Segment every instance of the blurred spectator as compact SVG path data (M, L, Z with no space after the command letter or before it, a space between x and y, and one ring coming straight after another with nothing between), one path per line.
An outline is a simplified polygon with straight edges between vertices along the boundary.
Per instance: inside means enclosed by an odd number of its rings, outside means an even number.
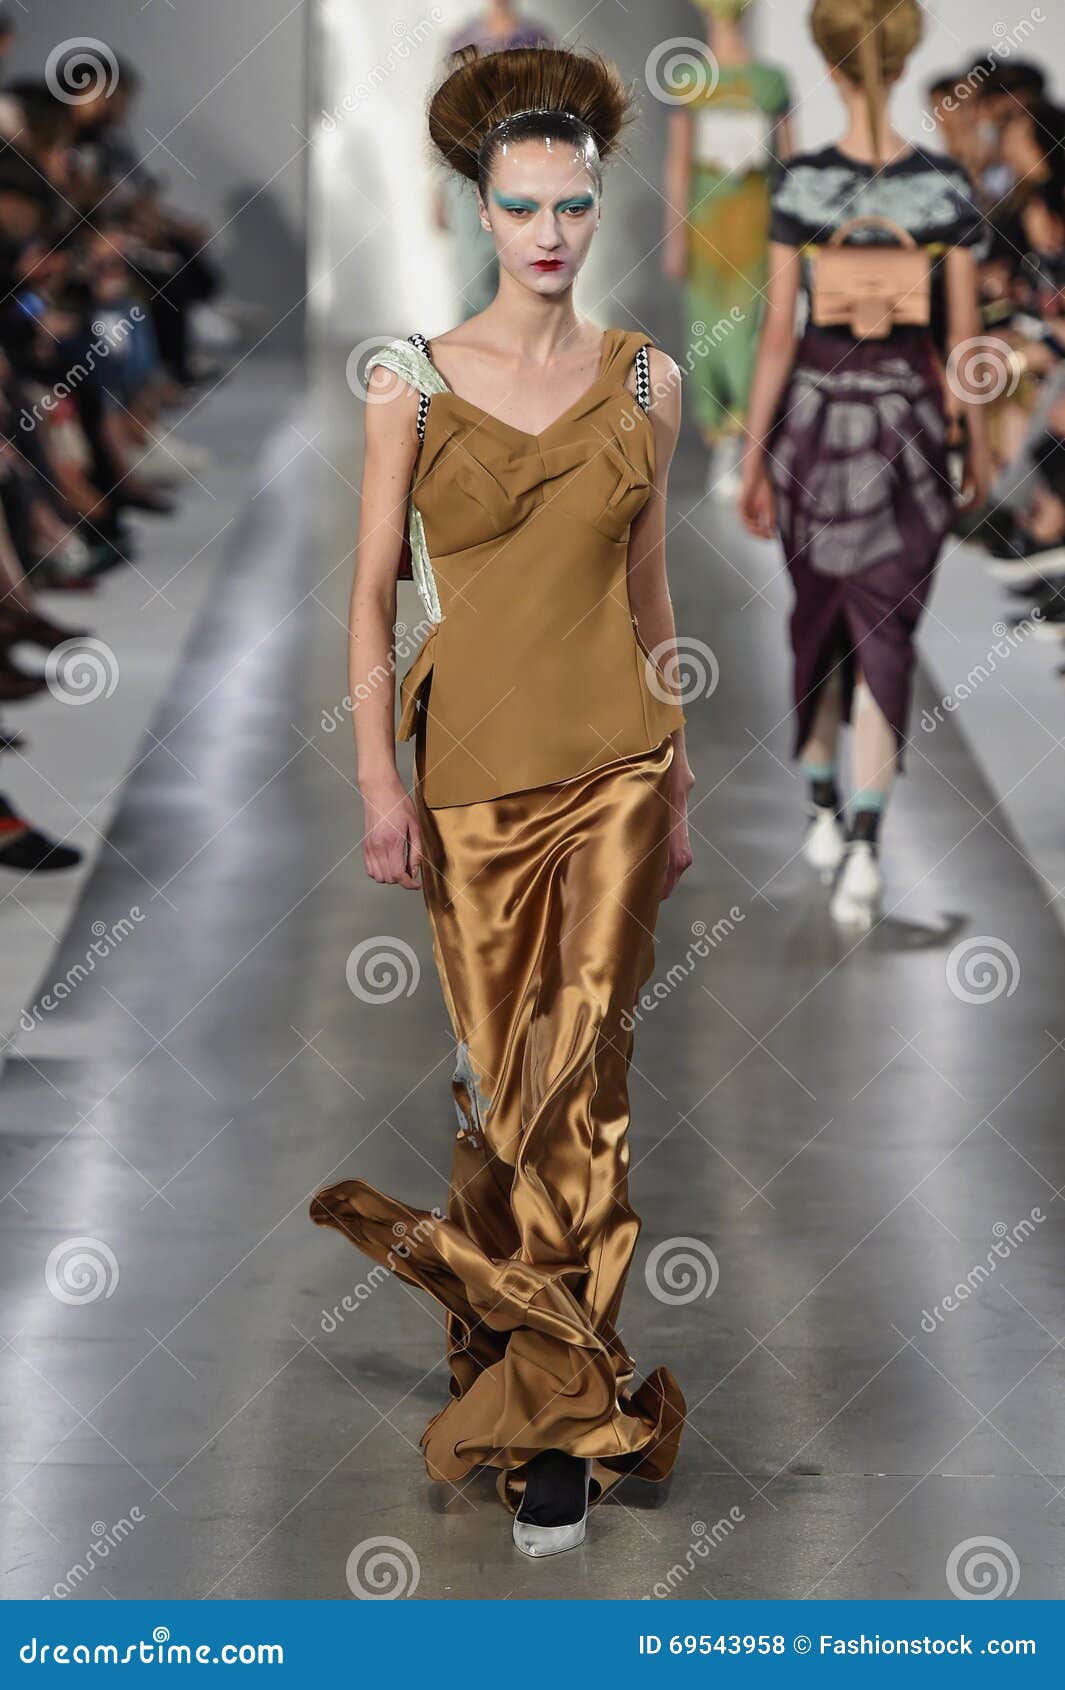
M218 275L204 254L211 232L165 204L158 184L144 167L125 124L138 79L130 66L121 62L111 85L75 102L38 79L5 80L0 88L0 526L0 705L5 711L45 689L45 675L22 654L49 652L86 631L60 625L44 607L43 593L92 593L101 577L134 556L129 510L165 515L175 508L173 485L187 470L207 468L209 455L183 442L162 419L197 377L191 308L218 292ZM21 874L71 867L81 854L45 836L22 817L14 801L0 790L0 867ZM0 72L15 32L13 14L0 9ZM23 738L0 717L0 753L20 750Z

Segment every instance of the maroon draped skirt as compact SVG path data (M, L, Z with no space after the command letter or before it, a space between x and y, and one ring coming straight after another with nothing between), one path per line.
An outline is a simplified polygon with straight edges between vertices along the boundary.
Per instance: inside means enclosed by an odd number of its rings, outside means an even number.
M920 330L877 342L821 332L805 335L769 441L769 472L775 491L779 528L795 596L789 627L794 658L794 755L809 738L820 688L837 667L842 679L845 720L849 719L856 671L860 672L895 733L901 767L912 689L915 632L929 593L938 556L953 519L956 498L949 478L942 387L930 337Z

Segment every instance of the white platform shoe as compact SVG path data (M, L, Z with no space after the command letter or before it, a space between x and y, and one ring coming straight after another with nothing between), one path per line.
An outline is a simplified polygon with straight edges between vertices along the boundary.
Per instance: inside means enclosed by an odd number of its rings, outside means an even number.
M830 906L830 914L835 921L869 929L881 914L884 884L875 847L867 841L857 840L847 845L845 861Z
M846 837L836 811L833 807L811 805L810 810L810 823L802 845L802 854L808 865L818 872L823 882L828 885L834 878L846 853Z
M744 444L742 437L727 436L712 449L708 466L707 495L720 503L733 504L738 499L742 486L742 463Z
M591 1468L591 1458L584 1458L584 1510L578 1521L556 1526L540 1526L520 1520L520 1508L513 1518L512 1529L513 1540L517 1548L530 1557L543 1557L559 1553L576 1547L584 1541L587 1523Z

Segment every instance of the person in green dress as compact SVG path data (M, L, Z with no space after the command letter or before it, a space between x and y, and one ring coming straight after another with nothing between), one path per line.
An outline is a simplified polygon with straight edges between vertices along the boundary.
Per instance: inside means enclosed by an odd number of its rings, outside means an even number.
M683 281L691 379L691 410L711 455L708 491L729 500L739 492L738 467L766 284L772 166L793 151L789 123L790 91L783 71L754 57L741 19L751 0L694 0L708 15L707 54L676 62L670 71L670 120L666 171L667 224L662 263L667 277Z

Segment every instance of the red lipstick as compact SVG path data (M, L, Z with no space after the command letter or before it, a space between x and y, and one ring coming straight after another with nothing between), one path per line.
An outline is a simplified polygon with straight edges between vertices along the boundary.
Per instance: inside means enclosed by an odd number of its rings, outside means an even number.
M563 261L556 259L544 259L546 260L534 261L533 267L543 271L553 271L564 267Z

